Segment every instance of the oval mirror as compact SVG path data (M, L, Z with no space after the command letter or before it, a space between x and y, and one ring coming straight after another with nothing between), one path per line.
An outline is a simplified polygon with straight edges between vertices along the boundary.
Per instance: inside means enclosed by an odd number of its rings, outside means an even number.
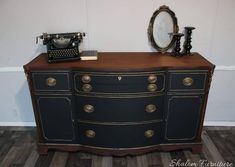
M175 17L175 13L169 9L170 8L164 5L154 12L150 20L149 26L148 29L148 36L151 43L154 48L159 51L163 53L167 51L170 47L171 48L175 41L171 34L173 33L177 33L178 31L177 18Z

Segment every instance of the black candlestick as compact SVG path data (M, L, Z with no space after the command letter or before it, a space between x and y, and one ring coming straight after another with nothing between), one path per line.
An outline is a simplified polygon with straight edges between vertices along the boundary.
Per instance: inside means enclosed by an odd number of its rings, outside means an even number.
M185 42L183 48L184 46L183 54L187 54L190 55L190 51L192 48L191 42L192 36L191 38L192 34L192 30L196 29L193 27L184 27L185 31Z
M176 42L175 41L175 45L173 49L173 50L172 54L173 52L173 55L178 56L182 55L180 53L181 48L180 45L180 41L181 37L185 34L181 33L173 33L172 36L173 34L173 38L175 38Z

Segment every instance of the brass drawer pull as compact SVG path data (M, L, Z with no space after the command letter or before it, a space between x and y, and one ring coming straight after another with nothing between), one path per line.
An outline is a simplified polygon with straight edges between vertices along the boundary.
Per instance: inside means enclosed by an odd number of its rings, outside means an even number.
M155 112L156 110L156 106L154 104L150 104L146 106L146 112L151 113Z
M56 79L51 77L50 77L46 79L46 85L52 87L56 85Z
M155 84L149 84L148 86L148 90L151 92L153 92L157 90L157 85Z
M85 83L90 83L91 79L92 78L88 75L84 75L83 77L82 75L82 82Z
M84 84L82 87L83 91L88 92L90 92L92 90L92 86L89 84Z
M147 132L146 130L144 134L146 138L150 138L154 136L154 131L152 130L147 130Z
M155 83L157 80L157 76L153 74L151 74L150 76L149 74L148 81L150 83Z
M191 77L185 77L183 80L183 85L186 86L192 86L194 81Z
M89 138L94 138L96 135L95 131L91 130L86 130L85 133L86 137Z
M86 113L92 113L94 110L94 106L93 106L89 104L88 104L83 107L83 108Z

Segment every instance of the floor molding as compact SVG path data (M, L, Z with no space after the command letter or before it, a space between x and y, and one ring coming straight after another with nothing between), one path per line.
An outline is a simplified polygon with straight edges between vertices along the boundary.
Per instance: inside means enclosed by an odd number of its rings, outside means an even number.
M235 121L205 121L204 124L204 126L235 126ZM0 126L19 126L32 127L36 126L36 123L34 122L0 122Z

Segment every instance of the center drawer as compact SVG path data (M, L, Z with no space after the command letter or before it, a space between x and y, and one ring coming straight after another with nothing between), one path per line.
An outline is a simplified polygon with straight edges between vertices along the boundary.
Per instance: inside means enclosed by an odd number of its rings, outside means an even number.
M78 125L78 140L79 144L90 146L98 147L111 148L126 148L141 147L159 144L161 140L161 131L162 127L161 126L162 122L149 123L145 124L129 125L117 125L94 124L79 122Z
M74 81L75 89L77 92L88 93L106 93L104 94L113 93L143 93L160 92L164 90L165 80L165 76L163 72L153 72L139 73L135 72L129 73L92 73L87 72L87 73L76 72L74 75Z
M158 95L146 97L103 97L87 96L77 95L76 98L76 112L78 119L83 120L95 121L114 122L123 122L144 121L162 119L163 110L164 102L164 95Z

